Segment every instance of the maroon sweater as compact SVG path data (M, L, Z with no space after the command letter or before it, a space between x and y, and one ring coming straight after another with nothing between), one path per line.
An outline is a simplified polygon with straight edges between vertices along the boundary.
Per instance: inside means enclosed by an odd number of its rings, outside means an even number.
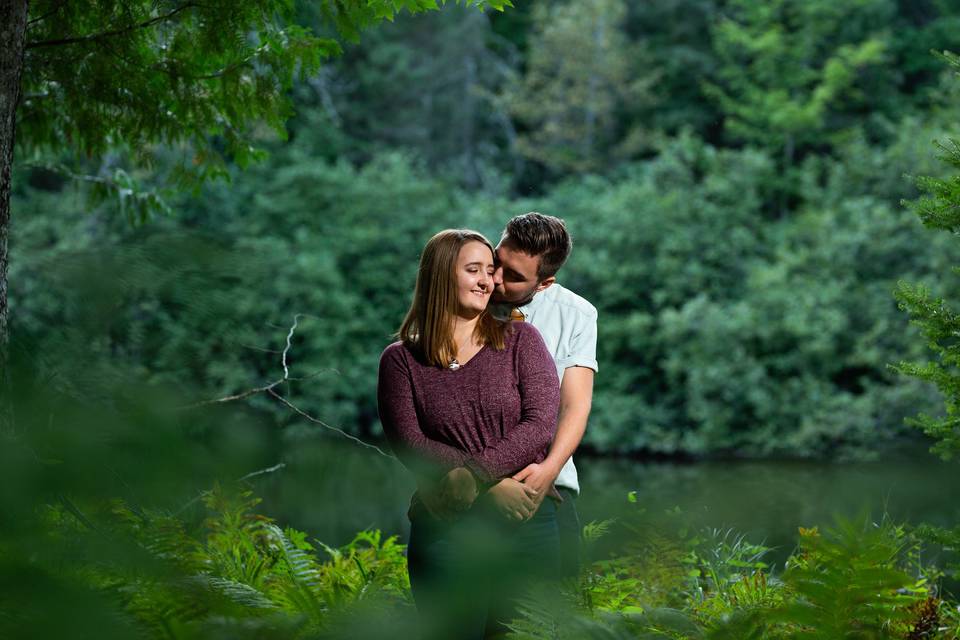
M472 359L455 371L426 364L400 342L389 345L381 355L378 385L379 415L388 439L399 458L416 475L432 480L458 466L468 467L483 483L511 475L531 463L543 461L555 433L559 402L559 383L554 362L537 330L528 323L514 323L501 352L485 345Z

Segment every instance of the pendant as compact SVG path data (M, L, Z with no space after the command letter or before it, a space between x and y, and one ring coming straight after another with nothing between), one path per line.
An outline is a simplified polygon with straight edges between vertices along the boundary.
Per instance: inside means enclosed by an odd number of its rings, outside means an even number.
M461 366L457 359L453 359L448 366L449 369L454 371L458 370Z

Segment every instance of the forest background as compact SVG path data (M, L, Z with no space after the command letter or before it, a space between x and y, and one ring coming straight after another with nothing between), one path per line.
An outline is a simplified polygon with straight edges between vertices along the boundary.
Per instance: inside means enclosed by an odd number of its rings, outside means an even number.
M899 279L928 285L950 298L958 293L949 266L960 261L957 243L927 231L901 201L918 195L912 176L945 174L931 143L957 131L960 101L956 76L931 52L960 48L960 4L948 1L828 0L763 2L582 0L575 2L521 2L505 13L454 7L373 27L291 90L295 110L284 141L265 128L254 139L270 154L243 171L230 161L220 169L229 180L207 182L186 194L163 190L180 157L171 151L144 170L119 151L75 163L47 155L19 156L13 179L10 297L13 356L81 396L94 397L135 380L198 400L228 395L277 378L278 355L295 314L303 314L289 356L294 374L325 373L288 384L288 397L304 410L367 440L380 438L374 391L378 358L409 303L419 250L432 232L445 227L473 226L495 239L508 217L533 209L566 218L576 246L560 280L599 308L599 376L585 447L603 453L828 457L867 457L901 442L905 416L938 411L941 401L929 385L891 371L889 363L926 358L924 344L892 296ZM262 395L249 401L260 422L284 425L299 420L286 407ZM331 29L319 13L301 9L297 21L321 33ZM97 178L111 186L123 179L122 198L98 198ZM285 438L309 437L313 430L292 425Z

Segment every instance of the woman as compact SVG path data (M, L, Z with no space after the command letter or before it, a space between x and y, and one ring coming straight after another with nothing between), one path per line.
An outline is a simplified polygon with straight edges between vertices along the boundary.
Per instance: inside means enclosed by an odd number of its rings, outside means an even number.
M554 504L509 477L530 463L543 461L555 431L560 387L553 361L537 330L530 325L494 319L487 308L493 286L494 259L492 245L480 234L467 230L445 230L432 237L423 250L412 304L399 331L400 341L389 346L381 356L378 389L379 415L395 453L417 479L418 491L411 502L408 565L412 589L430 636L440 638L480 638L495 632L509 611L504 596L515 590L521 578L554 577L560 560Z

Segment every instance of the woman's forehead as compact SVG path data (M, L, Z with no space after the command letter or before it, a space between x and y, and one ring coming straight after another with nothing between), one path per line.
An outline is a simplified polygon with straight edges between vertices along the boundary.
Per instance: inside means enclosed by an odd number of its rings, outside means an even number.
M478 241L470 241L461 248L459 255L459 262L464 263L475 262L479 261L493 263L493 254L489 247Z

